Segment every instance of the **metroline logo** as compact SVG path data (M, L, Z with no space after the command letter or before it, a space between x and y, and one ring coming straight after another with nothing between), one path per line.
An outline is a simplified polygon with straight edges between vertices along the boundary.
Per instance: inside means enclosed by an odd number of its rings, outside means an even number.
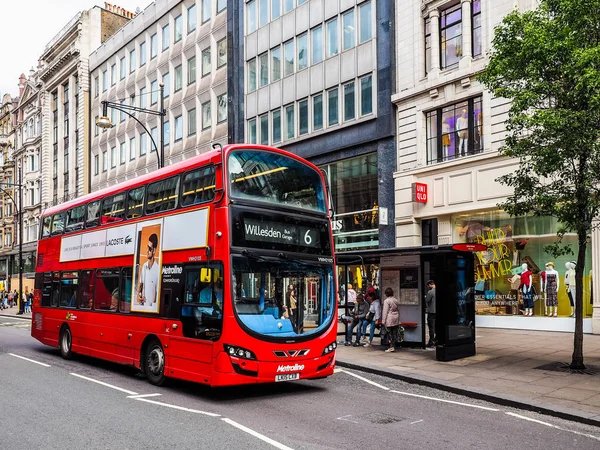
M277 372L286 372L297 371L301 371L303 370L305 366L300 364L297 364L293 365L279 365L277 369Z

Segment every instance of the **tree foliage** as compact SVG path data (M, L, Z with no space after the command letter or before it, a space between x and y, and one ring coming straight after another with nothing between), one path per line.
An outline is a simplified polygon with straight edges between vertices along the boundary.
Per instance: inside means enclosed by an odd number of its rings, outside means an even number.
M578 255L576 273L576 332L572 368L583 368L582 341L582 280L587 238L591 233L593 220L600 213L600 0L540 0L538 8L532 11L520 12L516 10L507 15L495 30L489 65L478 78L495 96L510 99L511 104L506 124L507 134L501 153L508 157L520 159L517 170L500 178L500 182L512 187L515 193L500 206L512 215L530 214L556 217L560 224L557 236L557 244L565 233L576 233L578 237ZM558 244L549 249L555 256L568 251Z

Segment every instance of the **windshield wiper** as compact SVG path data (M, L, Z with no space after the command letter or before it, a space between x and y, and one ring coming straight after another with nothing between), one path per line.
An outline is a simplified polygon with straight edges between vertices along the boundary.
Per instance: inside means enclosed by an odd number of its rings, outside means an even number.
M246 249L245 249L240 253L244 256L250 259L253 259L260 262L266 262L267 260L261 256L259 256L250 251Z

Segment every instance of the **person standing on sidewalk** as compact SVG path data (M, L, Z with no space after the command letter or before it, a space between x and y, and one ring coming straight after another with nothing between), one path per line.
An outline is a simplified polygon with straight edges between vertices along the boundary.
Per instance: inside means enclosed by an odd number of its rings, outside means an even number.
M391 288L387 288L385 291L386 298L383 303L382 324L386 329L389 336L389 347L385 352L395 352L395 345L398 340L398 335L400 323L399 308L399 301L394 297L394 293Z
M436 309L436 289L434 280L428 280L427 285L428 291L425 297L426 310L427 314L427 322L429 333L429 339L426 347L434 347L436 343L435 329Z
M371 318L370 319L370 332L368 341L362 346L366 347L370 347L372 343L374 337L375 329L377 325L381 320L382 311L380 301L376 296L374 291L368 292L366 297L369 304L370 305L368 314L367 315L367 319ZM366 338L366 329L367 321L365 321L363 334Z
M361 331L363 327L363 323L369 310L369 304L364 301L364 297L362 293L358 293L356 297L356 301L352 315L353 321L348 325L345 346L353 345L357 347L360 346ZM352 345L352 336L354 328L358 326L357 331L356 342Z

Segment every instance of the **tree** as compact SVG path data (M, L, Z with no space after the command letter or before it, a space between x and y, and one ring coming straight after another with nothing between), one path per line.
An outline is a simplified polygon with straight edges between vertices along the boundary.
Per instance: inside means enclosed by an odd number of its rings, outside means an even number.
M556 257L573 252L569 246L561 243L565 233L577 233L577 253L574 349L570 369L575 370L585 369L583 357L583 271L588 240L593 228L593 219L599 216L600 208L600 0L541 0L536 10L524 12L514 11L507 15L496 29L489 63L478 79L496 96L512 100L506 125L507 135L501 153L508 157L520 159L518 169L513 173L500 177L498 181L513 188L513 194L500 206L513 216L527 214L556 217L560 224L555 243L545 249Z

